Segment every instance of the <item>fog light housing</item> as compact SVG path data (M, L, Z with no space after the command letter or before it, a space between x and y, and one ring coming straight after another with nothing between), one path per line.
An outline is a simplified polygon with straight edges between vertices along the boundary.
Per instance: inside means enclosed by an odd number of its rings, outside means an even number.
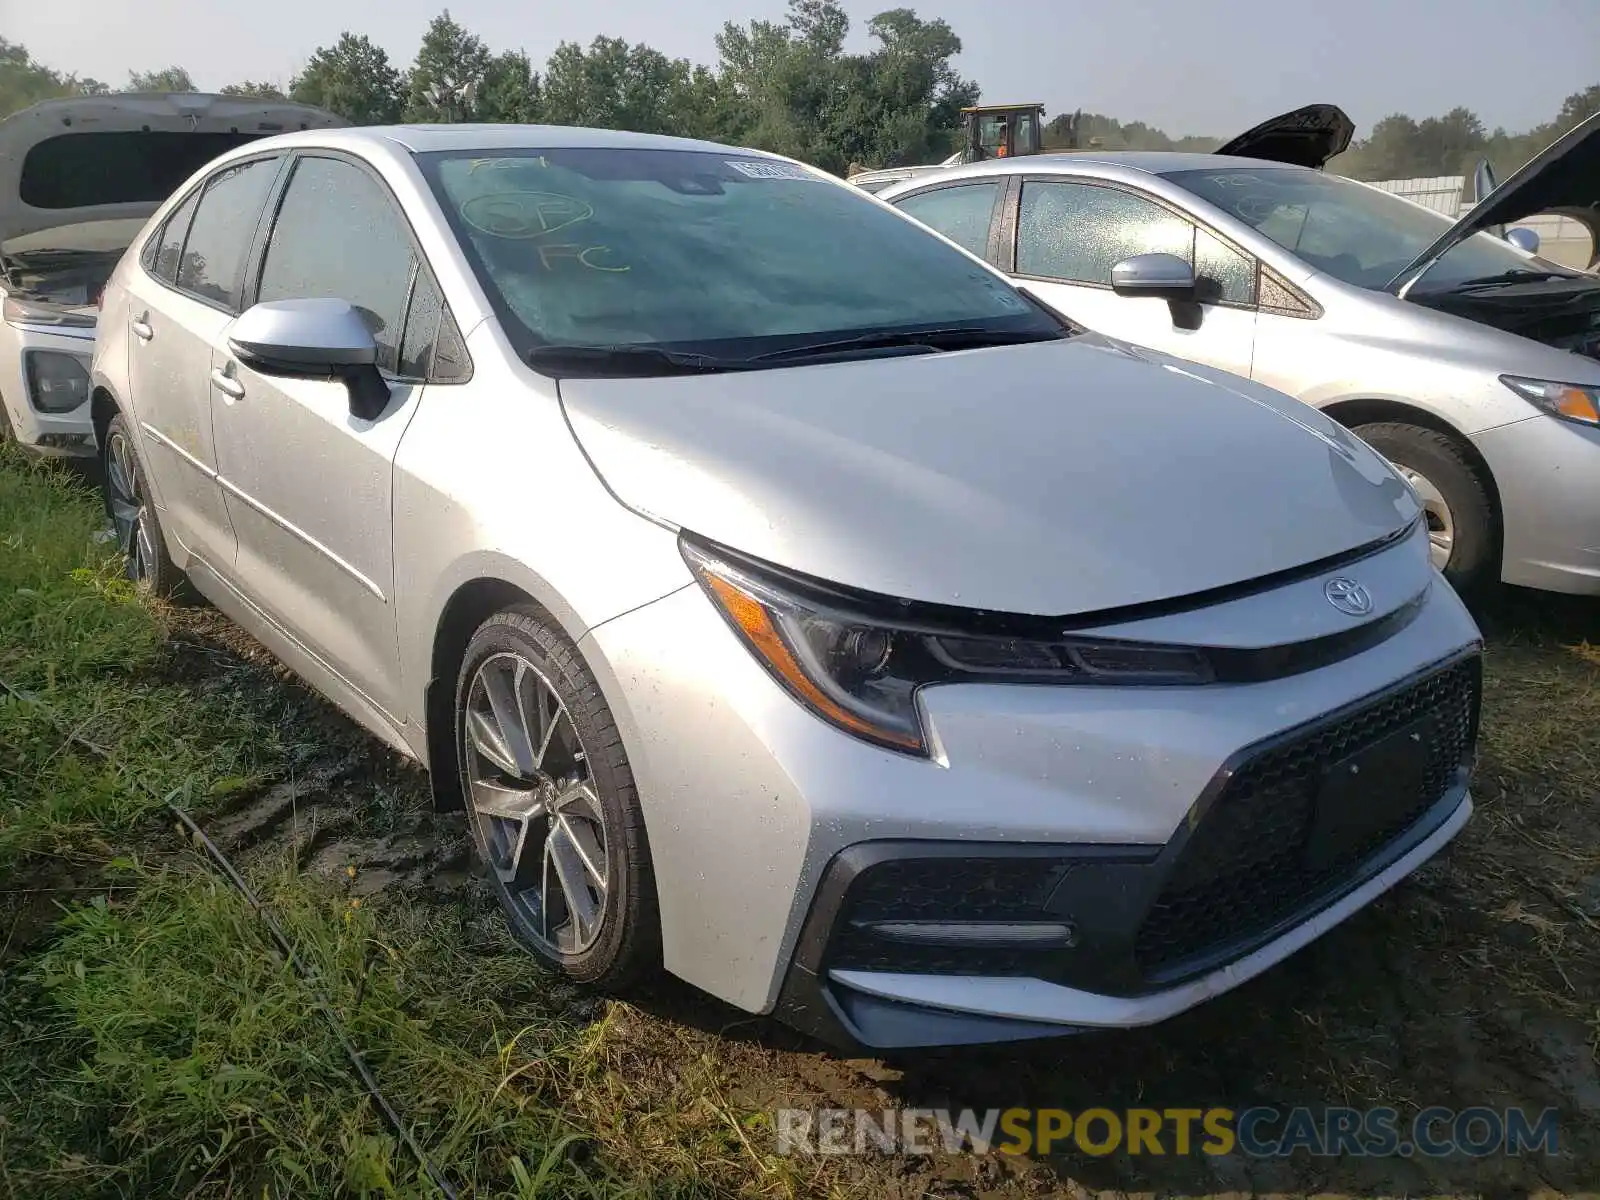
M70 354L47 351L29 351L25 356L25 370L28 392L33 408L40 413L61 414L73 411L90 400L91 382L86 363L81 359Z

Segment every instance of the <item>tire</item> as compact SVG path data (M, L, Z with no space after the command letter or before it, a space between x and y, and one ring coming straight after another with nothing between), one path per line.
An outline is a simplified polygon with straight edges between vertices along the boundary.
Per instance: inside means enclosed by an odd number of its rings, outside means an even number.
M1457 441L1438 431L1401 422L1384 422L1358 426L1353 431L1405 474L1424 502L1436 563L1458 593L1469 594L1492 582L1497 575L1498 555L1495 506L1488 483Z
M462 658L455 695L455 740L462 792L476 850L518 941L574 981L615 992L656 971L661 961L659 909L643 815L621 737L595 679L572 642L540 610L519 605L492 616L477 629Z
M127 578L141 591L165 599L183 599L189 595L184 575L171 560L153 503L144 469L126 418L119 412L106 427L101 454L102 494L107 517L112 521Z

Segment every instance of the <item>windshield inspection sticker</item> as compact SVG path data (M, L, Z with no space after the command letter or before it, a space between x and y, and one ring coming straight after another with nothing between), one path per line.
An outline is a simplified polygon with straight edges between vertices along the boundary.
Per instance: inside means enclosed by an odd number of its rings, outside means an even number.
M728 166L749 178L762 179L812 181L816 178L801 167L783 162L746 160L724 160Z

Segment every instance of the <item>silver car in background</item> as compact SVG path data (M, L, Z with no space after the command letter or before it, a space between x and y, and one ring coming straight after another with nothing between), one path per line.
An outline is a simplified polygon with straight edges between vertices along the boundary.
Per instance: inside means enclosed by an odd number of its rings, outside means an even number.
M290 102L196 93L151 94L119 93L45 101L0 120L0 439L8 435L33 452L48 456L87 457L96 454L89 401L89 372L101 289L117 262L153 212L200 167L228 149L287 131L348 125L344 119L323 110Z
M1268 384L1327 412L1399 466L1426 504L1436 562L1463 591L1489 579L1567 593L1600 594L1600 276L1552 264L1488 231L1545 211L1569 212L1600 229L1600 117L1591 118L1543 152L1456 222L1378 188L1326 174L1317 168L1347 146L1354 126L1336 107L1313 106L1260 125L1213 155L1146 152L1060 154L958 167L885 188L878 196L1013 275L1019 285L1090 329Z
M488 878L521 941L574 979L613 987L659 965L717 997L855 1047L1007 1040L1159 1021L1253 977L1359 909L1439 850L1466 822L1480 690L1478 629L1432 566L1415 495L1370 448L1318 412L1254 383L1072 329L993 270L857 189L787 159L700 142L567 127L370 128L289 135L231 153L179 190L130 249L107 288L92 377L110 512L134 578L160 592L187 580L366 727L430 769L438 804L465 808Z

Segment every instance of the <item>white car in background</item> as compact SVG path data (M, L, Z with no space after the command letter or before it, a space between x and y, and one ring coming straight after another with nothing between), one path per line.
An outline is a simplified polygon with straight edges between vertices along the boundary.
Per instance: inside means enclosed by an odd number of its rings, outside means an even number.
M93 352L99 293L127 246L173 190L211 159L246 142L282 132L347 125L346 120L323 110L295 103L204 94L126 94L73 97L40 103L0 122L0 441L8 435L41 454L90 457L96 450L89 405L89 363Z
M1098 333L1250 379L1312 405L1355 432L1401 471L1425 505L1435 565L1462 591L1497 582L1577 595L1600 596L1600 277L1540 258L1531 230L1497 231L1542 213L1564 214L1589 229L1600 228L1600 115L1590 118L1552 143L1456 221L1384 190L1329 174L1321 168L1348 146L1355 126L1336 106L1313 105L1265 122L1212 154L1124 151L1036 155L956 167L887 187L877 196L1011 275L1023 290Z

